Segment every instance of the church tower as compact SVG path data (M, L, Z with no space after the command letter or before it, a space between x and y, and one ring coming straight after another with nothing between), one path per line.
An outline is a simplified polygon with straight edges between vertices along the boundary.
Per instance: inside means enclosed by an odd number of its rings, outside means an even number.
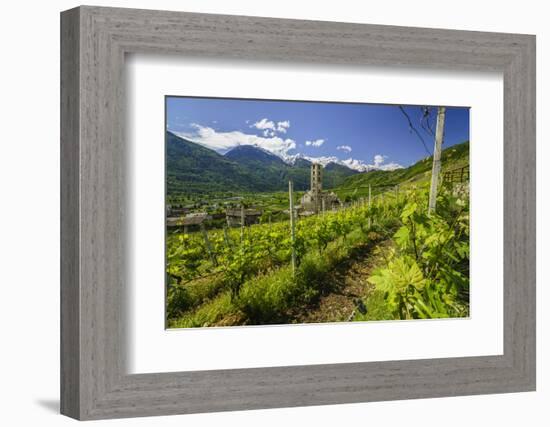
M312 199L312 203L314 207L314 212L318 213L321 209L322 187L322 165L314 162L311 166L311 183L310 187Z

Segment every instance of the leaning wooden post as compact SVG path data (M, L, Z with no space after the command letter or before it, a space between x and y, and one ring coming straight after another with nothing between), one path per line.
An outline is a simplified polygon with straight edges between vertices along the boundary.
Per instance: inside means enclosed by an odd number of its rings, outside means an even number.
M292 244L291 252L291 259L293 275L295 275L296 267L296 262L295 239L295 223L294 212L293 189L293 182L289 179L289 208L290 216L291 238L291 246Z
M212 262L214 266L217 266L217 260L213 252L210 241L209 242L208 234L205 228L204 223L205 222L201 222L200 224L200 228L202 232L205 243L206 248Z
M368 187L368 205L370 208L371 204L371 184L369 184Z
M230 238L229 240L228 230L226 226L223 227L224 238L226 245L229 249L232 245L231 244Z
M380 211L382 214L382 216L384 216L386 212L385 199L385 193L382 193L380 196Z
M241 221L241 233L240 238L242 243L244 236L245 218L244 204L241 204L241 215L240 213Z
M369 184L368 187L368 202L369 214L368 227L371 228L372 224L372 220L371 201L371 184Z
M439 175L441 167L441 149L444 135L445 113L445 107L439 107L438 110L435 140L433 159L431 182L429 201L428 214L435 212L439 178Z

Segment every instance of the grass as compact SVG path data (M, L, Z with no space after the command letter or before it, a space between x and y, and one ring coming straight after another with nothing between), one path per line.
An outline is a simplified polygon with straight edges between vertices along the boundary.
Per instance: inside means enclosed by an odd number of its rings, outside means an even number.
M211 326L222 326L228 324L276 324L292 322L292 312L310 306L316 302L323 293L330 292L331 284L326 280L329 274L337 265L350 257L358 247L367 244L370 238L383 238L388 233L373 233L374 228L380 231L380 226L374 226L366 232L357 227L347 235L329 243L322 256L314 249L303 256L294 276L290 265L286 265L255 277L243 283L237 296L232 296L230 291L224 290L209 299L205 298L205 302L196 309L177 318L169 317L169 328L181 328Z
M233 295L221 278L213 278L184 286L170 288L169 295L178 311L168 312L169 328L257 324L291 323L293 314L315 304L322 294L331 291L331 285L327 279L330 273L340 263L351 257L358 246L365 245L376 238L368 234L373 231L377 231L380 238L390 238L399 222L395 218L389 219L383 224L374 225L367 230L358 228L352 230L345 236L330 242L321 257L316 249L304 254L294 276L289 264L273 268L244 282L237 293ZM364 196L369 184L399 185L404 190L409 187L421 191L427 191L431 169L431 158L427 158L406 169L394 171L376 171L352 176L336 191L340 197L353 191L356 196ZM358 315L352 320L385 320L394 318L387 306L384 293L376 290L366 299L367 313L363 315ZM444 150L442 158L444 171L463 166L468 163L469 144L465 142ZM261 204L274 208L285 201L286 193L260 194ZM396 196L392 191L384 195L385 200L390 200Z
M370 245L375 246L377 242L391 238L400 223L392 216L381 215L382 223L373 224L370 228L356 227L347 234L330 242L320 256L318 250L312 249L303 255L294 275L289 264L275 267L244 282L237 293L233 295L221 281L215 281L195 284L184 291L188 310L169 316L169 328L178 328L214 326L285 324L297 322L297 314L314 307L322 296L335 291L334 285L329 279L332 272L342 263L351 259ZM352 320L357 321L390 320L395 318L386 301L386 293L375 289L363 300L366 306L366 313L362 314L357 312ZM383 263L382 254L379 258L376 264ZM395 197L392 193L387 197Z
M231 299L231 294L229 291L225 291L217 296L213 299L205 303L191 313L169 322L169 328L178 328L201 327L214 326L224 318L224 317L236 311Z
M202 304L207 301L215 297L226 285L225 281L221 274L216 277L205 278L201 280L197 280L182 286L169 286L167 298L170 302L167 306L168 312L167 311L168 318L175 318L181 316L187 311Z
M367 312L363 314L356 312L355 316L352 321L363 321L386 320L394 320L394 315L388 307L386 301L386 297L385 293L379 290L374 290L370 296L366 300L366 304Z

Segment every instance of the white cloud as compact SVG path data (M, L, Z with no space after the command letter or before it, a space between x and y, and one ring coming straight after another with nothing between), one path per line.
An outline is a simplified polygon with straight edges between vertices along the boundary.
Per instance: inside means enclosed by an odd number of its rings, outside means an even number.
M277 136L273 136L265 137L252 134L246 134L240 131L219 132L210 127L192 124L194 131L187 133L178 132L177 135L223 154L236 146L245 145L250 145L259 147L276 155L287 161L291 156L287 153L296 148L296 144L294 140L288 138L284 139Z
M387 156L382 155L378 154L377 153L374 157L374 164L375 166L379 166L384 162L387 157Z
M250 125L251 128L255 128L263 131L265 137L266 135L266 131L270 131L267 135L275 136L275 133L286 133L290 125L290 121L288 120L283 121L275 122L266 118L264 118ZM246 122L249 123L249 121Z
M361 172L365 172L373 169L367 164L361 160L350 158L347 159L342 161L342 163L350 168Z
M325 142L325 140L323 139L316 139L318 140L309 141L309 140L305 142L306 147L307 146L318 147L322 146Z
M342 163L352 169L357 170L361 172L366 172L372 170L391 170L400 169L404 167L399 164L394 162L388 163L384 163L387 158L387 156L379 154L376 154L373 159L373 163L369 164L361 160L350 158L342 161Z
M336 147L338 151L339 150L344 151L349 153L350 151L351 153L352 149L349 145L341 145Z
M367 172L373 170L392 170L404 168L404 167L394 162L385 164L373 162L375 164L369 164L361 160L350 158L342 160L335 156L321 156L317 157L307 156L300 153L292 155L288 155L286 161L292 164L298 159L304 159L314 163L318 163L324 166L328 165L330 163L334 163L345 166L351 169L361 172ZM380 156L384 159L388 157L385 156Z
M308 160L313 163L318 163L324 166L325 166L330 163L334 163L341 164L341 162L337 157L333 156L326 156L314 157L304 156L305 159Z
M266 119L268 118L264 118L259 121L254 123L249 127L254 127L258 129L263 130L267 129L274 130L276 125L273 121Z
M276 127L277 132L284 133L286 133L288 129L290 126L290 121L288 120L284 121L281 121L277 122L277 129Z
M258 147L276 155L288 163L293 163L300 158L321 164L325 166L331 162L342 165L361 172L366 172L372 170L392 170L404 167L399 164L394 162L386 163L387 156L380 154L375 155L371 164L358 159L350 158L342 160L335 156L328 156L312 157L306 156L300 153L294 154L288 153L297 148L295 141L289 138L280 138L273 129L264 129L261 136L253 134L248 134L238 131L220 132L210 127L192 123L193 132L173 132L177 135L223 154L237 146L244 145L250 145ZM306 145L316 147L320 146L326 141L322 139L318 139L313 141L306 141Z

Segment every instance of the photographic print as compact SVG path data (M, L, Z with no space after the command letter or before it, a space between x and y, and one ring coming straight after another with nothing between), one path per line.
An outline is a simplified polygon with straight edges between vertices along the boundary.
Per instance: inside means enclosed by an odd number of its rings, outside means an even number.
M165 96L166 225L166 323L168 328L217 327L282 324L454 318L469 317L470 272L469 267L469 155L470 111L469 107L407 105L173 96Z

